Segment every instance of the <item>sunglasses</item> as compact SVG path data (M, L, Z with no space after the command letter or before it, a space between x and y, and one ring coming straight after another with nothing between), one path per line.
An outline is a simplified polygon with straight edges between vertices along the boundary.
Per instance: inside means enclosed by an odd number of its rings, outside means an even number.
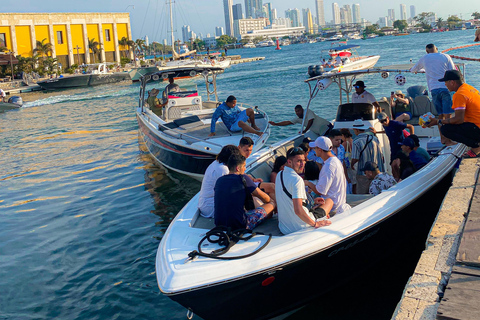
M355 88L364 88L362 87L357 85L355 86L353 87Z
M298 147L295 147L287 151L287 157L294 154L298 153L299 154L304 154L304 150L302 148Z

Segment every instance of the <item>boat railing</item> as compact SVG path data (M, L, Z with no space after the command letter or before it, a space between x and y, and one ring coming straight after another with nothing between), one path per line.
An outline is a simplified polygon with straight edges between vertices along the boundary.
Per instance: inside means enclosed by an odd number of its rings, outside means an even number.
M147 104L144 107L144 113L147 117L149 122L154 123L158 129L163 128L162 132L174 138L180 139L187 138L195 141L202 142L216 146L221 148L224 146L217 143L211 141L210 138L202 138L196 137L167 126L150 115L149 113L153 113L149 108ZM263 115L266 121L266 125L265 128L262 132L264 135L269 127L268 119L268 115L262 110L258 109L258 107L254 107L254 110L259 113ZM244 106L253 107L253 106L241 103L237 106L245 108ZM145 110L149 110L149 112L145 112Z

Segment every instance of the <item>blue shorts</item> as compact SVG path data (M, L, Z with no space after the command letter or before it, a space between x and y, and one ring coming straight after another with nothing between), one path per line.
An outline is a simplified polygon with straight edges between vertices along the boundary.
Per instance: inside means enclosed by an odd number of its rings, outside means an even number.
M448 89L442 88L438 88L440 89L435 89L431 91L432 99L437 112L437 114L450 114L454 112L452 108L452 97Z
M267 214L266 210L262 207L258 207L258 208L251 210L247 211L246 214L247 222L246 229L252 230L257 226L264 220L267 215Z
M246 109L239 113L237 118L234 124L232 124L229 130L233 132L241 131L242 129L238 126L238 122L240 121L247 122L249 118L246 113Z

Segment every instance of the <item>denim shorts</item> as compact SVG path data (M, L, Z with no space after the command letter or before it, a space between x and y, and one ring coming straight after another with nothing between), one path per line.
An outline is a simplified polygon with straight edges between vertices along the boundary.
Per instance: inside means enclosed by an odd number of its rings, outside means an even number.
M247 224L246 229L252 230L257 226L264 220L267 215L267 214L266 210L262 207L258 207L258 208L251 210L250 210L246 212Z
M452 108L452 97L448 89L442 88L438 88L440 89L435 89L431 91L432 99L435 107L438 114L450 114L454 112Z
M230 131L235 132L243 130L238 126L238 122L240 121L247 122L249 118L246 113L246 109L239 113L237 118L234 124L231 125L230 130Z

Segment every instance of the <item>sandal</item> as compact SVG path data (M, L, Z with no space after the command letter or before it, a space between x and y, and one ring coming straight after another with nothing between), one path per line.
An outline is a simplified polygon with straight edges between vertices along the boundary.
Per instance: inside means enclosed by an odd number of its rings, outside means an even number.
M477 154L471 150L467 151L467 152L463 154L463 158L475 158L480 157L480 154Z

